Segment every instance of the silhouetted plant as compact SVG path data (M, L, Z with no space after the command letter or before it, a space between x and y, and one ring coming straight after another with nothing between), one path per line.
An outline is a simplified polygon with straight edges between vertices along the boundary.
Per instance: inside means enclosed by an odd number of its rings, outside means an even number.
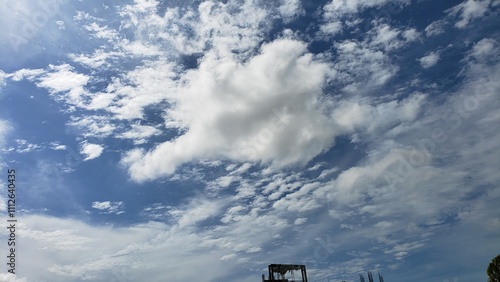
M489 277L488 282L500 282L500 255L498 255L494 258L493 258L489 265L487 269L487 273L488 277Z

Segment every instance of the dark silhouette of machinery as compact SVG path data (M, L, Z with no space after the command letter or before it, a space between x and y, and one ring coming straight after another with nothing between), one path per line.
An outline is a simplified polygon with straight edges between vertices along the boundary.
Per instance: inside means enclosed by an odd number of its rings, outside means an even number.
M369 270L368 273L368 278L369 282L374 282L373 276L371 272ZM384 280L381 274L380 273L379 271L378 274L379 282L384 282ZM359 275L360 277L360 282L365 282L364 275Z
M271 264L268 266L269 276L266 281L264 273L262 276L262 282L308 282L307 277L306 269L305 265L285 264ZM297 271L300 271L300 278L298 275ZM297 278L296 276L297 273Z

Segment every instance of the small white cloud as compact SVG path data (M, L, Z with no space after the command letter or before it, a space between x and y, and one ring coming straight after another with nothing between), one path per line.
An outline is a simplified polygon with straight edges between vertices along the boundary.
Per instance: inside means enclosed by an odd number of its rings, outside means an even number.
M109 209L111 206L111 202L107 201L105 202L93 202L92 205L93 208L101 210Z
M7 74L6 77L11 79L14 81L20 81L24 79L33 80L38 76L46 72L42 69L23 69L16 71L13 73Z
M426 27L425 30L426 36L429 37L438 35L444 33L445 26L447 23L447 22L443 20L440 20L433 22Z
M321 163L318 163L316 164L312 167L308 168L308 171L313 171L317 170L323 166L325 164Z
M160 130L152 126L143 125L137 124L132 124L130 130L127 131L123 133L118 136L120 138L129 139L133 140L134 144L142 144L146 142L150 137L161 134Z
M229 176L230 175L226 176L222 176L220 177L216 180L216 184L220 187L224 188L227 187L233 183L237 178L233 176Z
M301 225L307 222L307 218L297 218L294 222L295 225Z
M456 27L461 29L466 27L471 21L477 18L481 17L487 12L491 2L491 0L466 0L460 4L449 9L447 11L450 16L455 16L459 15L459 20L455 24Z
M88 143L84 143L82 146L80 153L85 156L84 161L86 161L94 159L98 157L102 154L104 147L100 145L96 144Z
M63 145L58 142L52 142L51 144L50 142L51 149L54 150L66 150L67 148L67 146L65 145Z
M124 205L122 201L116 202L107 201L101 202L96 201L92 203L92 208L99 210L104 213L108 213L109 214L113 213L116 214L120 214L124 213L123 208L124 210Z
M115 58L124 55L118 52L106 52L101 49L97 49L93 54L89 55L82 54L78 55L74 54L70 54L68 55L73 61L92 68L98 68L104 65L108 59L113 58Z
M386 51L390 51L395 50L404 46L411 42L417 40L420 35L418 31L414 28L406 28L394 27L388 24L383 23L377 25L371 30L367 33L371 38L369 44L372 48L376 47L380 48L381 47Z
M376 31L376 35L374 39L373 38L373 43L378 44L380 44L384 46L390 46L392 42L396 40L400 33L400 31L386 24L382 24L382 25L376 27L375 29Z
M335 35L341 32L343 27L342 24L342 22L338 21L333 21L325 24L321 25L320 29L323 33L331 35Z
M377 228L385 229L389 228L393 226L393 223L386 221L382 221L377 223L373 226Z
M80 106L84 106L85 86L91 77L89 76L75 71L71 65L65 64L60 65L49 65L48 70L38 69L23 69L7 75L5 76L15 81L19 81L25 79L35 82L38 87L47 89L54 99L59 102L64 102L68 104L68 107Z
M78 128L82 128L84 132L83 135L85 137L100 137L98 138L108 137L114 134L117 128L107 116L97 116L89 115L91 116L71 117L68 125L77 127Z
M33 151L38 150L42 148L40 145L30 143L26 140L22 139L16 139L15 142L17 143L17 147L16 151L19 153L28 153Z
M498 56L497 42L493 39L489 38L484 38L475 44L470 54L474 57L479 60L490 58L497 56Z
M282 0L280 5L278 9L279 12L284 19L284 20L289 21L293 19L304 12L304 11L301 6L301 1L299 0Z
M231 260L235 259L237 256L237 255L233 253L231 254L225 255L220 258L220 260L224 261Z
M419 59L419 61L422 67L425 68L429 68L433 66L439 61L440 57L439 53L437 52L432 52L427 55Z
M107 39L107 40L111 42L116 40L120 37L117 31L113 29L108 28L108 26L99 26L99 24L95 22L84 26L85 29L89 31L94 33L93 35L97 38Z
M252 164L251 163L246 163L242 165L237 169L235 170L230 174L237 174L235 175L244 173L249 170L252 166Z
M251 247L247 249L246 252L249 253L256 253L262 251L262 248L260 247Z
M57 66L49 65L51 71L46 73L40 77L37 86L41 87L46 88L52 93L68 91L72 92L82 90L84 85L89 81L90 77L86 75L79 73L75 72L73 67L67 64Z
M406 40L407 42L411 42L417 40L419 38L420 34L415 28L411 28L409 29L408 29L403 32L403 36Z
M322 179L328 176L337 171L338 171L338 168L333 168L331 169L327 169L322 171L320 175L319 174L318 179Z

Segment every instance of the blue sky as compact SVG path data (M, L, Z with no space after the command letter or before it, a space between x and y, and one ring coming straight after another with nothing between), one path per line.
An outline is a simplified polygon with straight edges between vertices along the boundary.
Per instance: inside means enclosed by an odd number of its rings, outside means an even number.
M0 269L1 281L258 281L270 263L306 264L310 281L355 281L366 271L381 271L386 281L485 281L488 262L500 252L500 173L500 99L499 0L416 1L406 0L301 1L297 0L156 1L152 0L83 2L63 0L26 0L2 5L0 12L0 165L5 174L0 183L6 187L6 169L16 168L18 185L18 271L15 277ZM0 214L6 219L6 197L3 193Z

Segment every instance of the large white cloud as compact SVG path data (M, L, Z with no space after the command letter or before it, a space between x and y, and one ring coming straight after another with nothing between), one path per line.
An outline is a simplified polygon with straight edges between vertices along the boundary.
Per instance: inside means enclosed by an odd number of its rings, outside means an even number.
M174 140L163 143L150 152L132 151L124 158L124 163L129 165L132 177L137 180L145 180L174 172L177 166L193 160L207 158L223 158L240 161L260 161L286 165L308 160L327 148L332 144L336 129L335 124L327 118L319 102L327 66L320 62L314 61L312 55L308 54L304 44L294 40L282 39L263 46L261 53L243 64L228 58L220 59L212 53L208 53L200 64L199 69L188 72L176 96L172 97L173 107L167 111L167 126L187 129L185 133Z
M261 53L243 64L228 58L219 58L212 53L206 54L198 69L187 72L175 96L167 98L173 106L166 112L166 126L179 128L185 131L181 136L161 144L148 152L138 149L128 152L122 162L129 167L132 178L138 181L150 180L173 173L178 166L195 160L220 158L241 162L248 161L268 163L281 167L289 165L304 164L320 153L330 148L336 135L352 132L358 127L368 126L372 129L378 128L389 121L398 122L415 118L424 96L417 95L401 104L390 102L375 106L354 99L349 102L345 101L336 105L324 97L323 90L325 78L331 71L326 64L315 60L307 51L303 43L290 39L279 39L262 47ZM377 60L373 66L374 83L379 84L385 82L391 74L380 73ZM362 68L362 62L355 62L357 68Z

